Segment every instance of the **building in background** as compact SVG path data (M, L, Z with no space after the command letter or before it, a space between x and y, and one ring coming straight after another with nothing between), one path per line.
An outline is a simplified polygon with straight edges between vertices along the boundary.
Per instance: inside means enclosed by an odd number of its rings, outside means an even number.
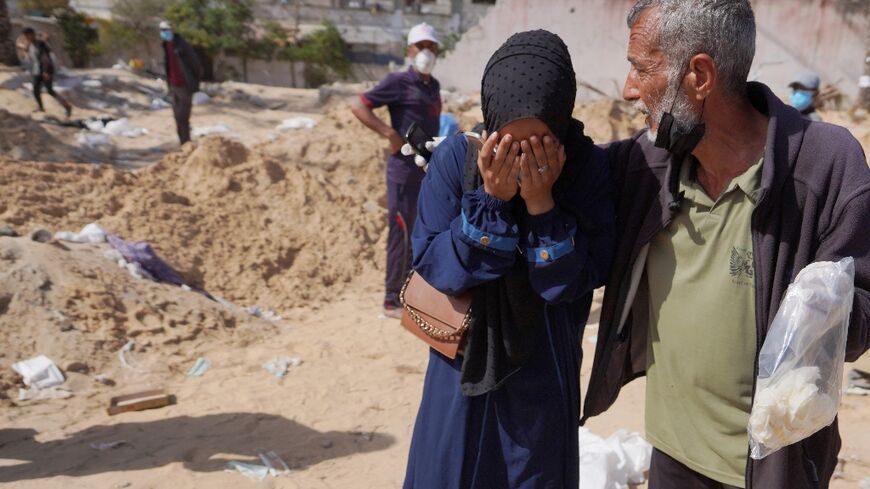
M410 27L421 22L427 22L443 34L448 48L466 31L480 21L497 0L254 0L254 12L256 21L274 20L300 37L322 28L323 21L329 21L335 25L349 46L354 78L358 80L377 80L397 65L402 65L405 49L404 40ZM282 62L269 62L252 60L248 70L250 82L278 85L291 85L291 79L302 79L289 76L290 66L282 66ZM113 0L70 0L70 5L75 9L95 18L110 20Z

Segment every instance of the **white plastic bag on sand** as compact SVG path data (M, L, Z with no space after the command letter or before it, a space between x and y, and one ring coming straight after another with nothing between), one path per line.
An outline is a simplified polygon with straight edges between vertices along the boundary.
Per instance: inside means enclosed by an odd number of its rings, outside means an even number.
M224 124L219 124L212 126L198 127L193 130L193 137L202 137L212 135L229 135L232 131L229 127Z
M276 126L276 130L299 129L309 129L315 127L317 123L315 120L307 117L292 117L290 118L284 119L280 125Z
M224 470L228 472L238 472L255 481L263 481L269 473L269 468L264 465L254 464L235 461L228 461Z
M200 105L210 102L210 97L206 93L202 92L195 92L192 97L192 105Z
M123 118L108 122L101 131L103 134L107 134L111 136L121 136L129 138L136 138L147 134L148 133L147 129L132 125L127 118Z
M626 489L629 483L634 484L639 484L645 481L645 474L649 469L652 451L652 446L648 443L637 433L628 432L624 430L617 431L606 440L592 433L587 428L579 428L579 446L580 480L579 489Z
M158 97L151 100L150 109L153 111L166 109L171 108L171 104L162 98Z
M60 231L54 234L54 238L58 240L81 243L98 243L105 242L107 233L98 223L90 223L83 228L79 233L75 233L67 231Z
M93 149L102 146L106 146L111 144L111 137L107 134L82 132L77 135L77 142L82 146Z
M760 351L757 385L748 427L752 459L758 460L784 447L805 439L833 422L842 397L842 374L844 366L846 337L854 294L854 261L848 257L838 262L821 262L810 264L800 272L787 290Z
M53 361L44 355L42 355L12 364L12 369L22 376L25 385L34 387L38 389L43 389L62 384L65 380L63 375Z

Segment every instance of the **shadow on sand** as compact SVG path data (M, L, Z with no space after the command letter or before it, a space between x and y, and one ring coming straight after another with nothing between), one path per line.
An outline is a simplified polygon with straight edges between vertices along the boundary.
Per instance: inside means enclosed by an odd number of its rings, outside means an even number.
M29 428L0 429L0 459L25 461L19 464L0 467L0 482L52 477L62 475L75 477L113 471L131 471L155 468L179 462L188 470L200 472L222 471L230 459L258 463L257 450L273 450L285 460L292 469L302 469L326 460L385 449L394 443L394 437L385 434L356 432L320 432L280 416L254 413L224 413L197 417L183 416L163 420L93 426L59 440L43 442L36 441L37 431ZM92 448L91 444L107 443L124 440L126 444L103 451Z

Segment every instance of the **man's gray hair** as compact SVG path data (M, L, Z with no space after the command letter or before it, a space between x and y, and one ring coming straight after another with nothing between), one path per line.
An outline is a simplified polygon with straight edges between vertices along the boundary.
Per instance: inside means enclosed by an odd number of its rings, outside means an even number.
M746 83L755 53L756 29L755 19L749 0L638 0L628 15L628 25L631 29L645 10L656 7L654 23L658 26L658 44L664 53L669 65L669 80L673 80L685 72L687 63L692 56L703 53L708 54L714 60L725 93L742 99L746 97Z

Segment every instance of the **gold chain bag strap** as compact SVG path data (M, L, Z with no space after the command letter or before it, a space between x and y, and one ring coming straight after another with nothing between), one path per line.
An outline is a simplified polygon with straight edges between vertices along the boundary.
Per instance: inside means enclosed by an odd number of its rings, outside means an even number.
M460 296L450 296L439 291L426 282L418 273L411 271L400 293L400 300L404 309L401 321L402 326L446 357L453 359L462 354L463 343L471 318L472 292L467 292Z

